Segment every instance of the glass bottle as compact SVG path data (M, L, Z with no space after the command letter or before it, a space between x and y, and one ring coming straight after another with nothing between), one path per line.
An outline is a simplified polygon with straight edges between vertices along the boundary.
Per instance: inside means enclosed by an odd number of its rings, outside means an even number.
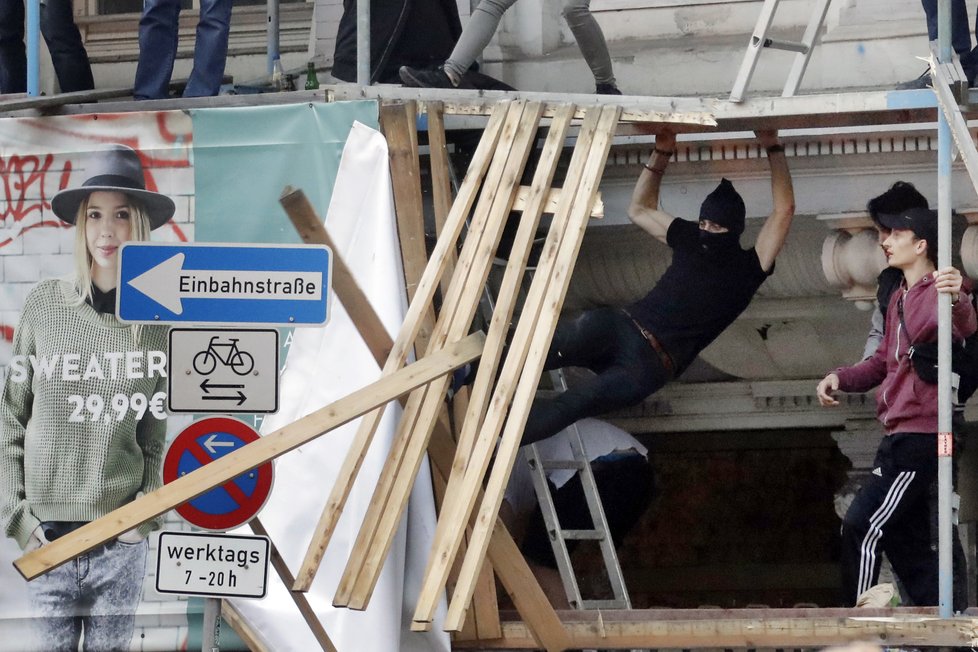
M307 72L304 90L319 90L319 83L317 78L315 66L313 61L309 61L307 65Z

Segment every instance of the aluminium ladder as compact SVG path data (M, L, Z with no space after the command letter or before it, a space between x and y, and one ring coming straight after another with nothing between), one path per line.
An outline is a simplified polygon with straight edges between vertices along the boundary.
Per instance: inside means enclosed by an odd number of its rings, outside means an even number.
M782 97L791 97L796 93L811 57L812 52L820 36L821 29L831 0L816 0L808 25L800 42L782 41L770 38L767 35L780 0L765 0L747 48L729 98L730 102L740 102L753 75L762 48L771 48L796 52L796 57L783 88Z
M536 443L526 447L526 460L530 467L534 487L568 601L574 609L630 609L631 605L613 541L585 448L577 426L569 427L569 441L574 460L562 461L541 459ZM578 472L593 527L587 530L565 530L561 528L547 480L547 470L570 469ZM567 540L592 540L598 543L614 598L606 600L583 599L566 544ZM495 308L495 303L489 280L486 285L480 302L483 319L488 323ZM566 390L567 386L562 370L551 371L552 381L555 389ZM532 278L534 270L531 263L524 274L522 288L526 288Z
M568 601L574 609L630 609L631 605L613 541L592 471L586 449L576 423L568 429L573 460L567 461L546 460L541 458L536 444L531 444L527 449L526 457L531 470L534 486ZM585 498L592 523L592 529L576 530L566 530L561 527L547 480L547 470L570 469L577 471ZM567 540L592 540L598 542L614 598L607 600L586 599L582 597L566 544ZM566 382L561 370L555 370L550 372L556 389L566 390Z

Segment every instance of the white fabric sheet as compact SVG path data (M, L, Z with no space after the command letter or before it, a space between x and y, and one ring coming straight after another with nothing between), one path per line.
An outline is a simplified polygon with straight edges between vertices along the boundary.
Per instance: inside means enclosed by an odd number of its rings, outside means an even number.
M409 627L434 531L435 513L427 462L423 464L403 522L367 610L360 612L330 606L388 451L400 409L396 404L389 406L367 456L308 597L339 652L449 652L450 638L439 628L445 612L442 604L431 633L413 633ZM347 139L325 224L339 251L391 334L397 332L406 310L385 139L377 132L357 122ZM380 378L380 371L339 301L333 300L331 321L323 328L298 328L294 332L281 382L280 412L265 419L261 431L267 434ZM296 573L358 424L359 419L275 460L273 492L259 516L292 572ZM233 601L275 652L317 650L318 645L273 570L271 587L266 599Z

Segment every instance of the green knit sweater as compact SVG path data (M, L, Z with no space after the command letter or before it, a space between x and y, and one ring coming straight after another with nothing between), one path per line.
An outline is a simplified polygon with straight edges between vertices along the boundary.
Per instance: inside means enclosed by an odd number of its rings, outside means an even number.
M139 345L134 344L132 327L119 322L113 314L100 314L86 303L78 303L78 295L69 281L51 280L40 282L28 295L14 338L12 356L0 406L0 520L6 533L24 548L31 533L41 521L92 521L133 500L138 492L150 492L160 487L166 422L164 413L166 328L148 325L141 328ZM140 526L143 535L159 526L155 521Z

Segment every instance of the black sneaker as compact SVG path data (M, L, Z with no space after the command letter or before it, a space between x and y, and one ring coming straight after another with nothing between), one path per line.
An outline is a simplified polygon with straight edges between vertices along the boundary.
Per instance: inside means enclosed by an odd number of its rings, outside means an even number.
M930 88L930 71L928 67L919 77L909 81L898 83L895 88L898 90L910 90Z
M471 87L463 81L456 86L441 66L431 69L419 69L406 66L402 66L399 70L399 76L404 86L424 88L467 88Z
M622 95L622 93L618 87L613 83L597 83L596 85L595 94L604 95Z

